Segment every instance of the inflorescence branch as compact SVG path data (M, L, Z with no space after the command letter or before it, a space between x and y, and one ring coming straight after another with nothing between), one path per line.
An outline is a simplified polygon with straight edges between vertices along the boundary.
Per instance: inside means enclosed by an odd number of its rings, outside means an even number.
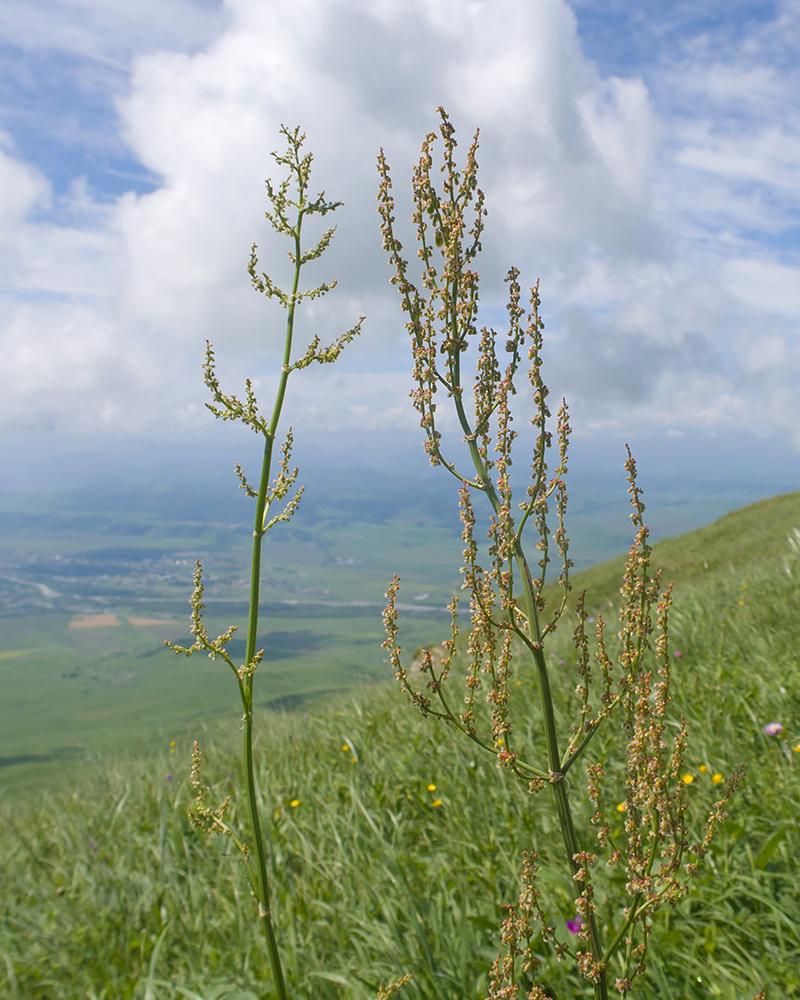
M739 780L738 772L710 813L701 842L689 846L681 769L688 735L684 721L671 741L667 735L670 677L668 627L671 587L662 592L658 573L651 575L651 550L634 460L628 450L627 468L635 537L624 571L617 656L610 654L604 619L598 615L593 649L587 631L589 617L584 593L574 603L579 713L566 741L558 730L544 645L566 613L571 589L569 543L565 527L567 455L571 431L566 401L560 403L554 433L542 369L543 328L538 284L531 288L527 310L522 306L518 269L508 270L507 333L478 325L479 277L476 267L486 215L484 196L477 184L477 131L467 151L465 167L457 168L454 128L441 108L439 131L426 136L412 182L418 265L413 269L397 236L390 170L381 150L379 204L384 242L411 338L414 387L412 394L431 464L444 466L458 480L463 544L462 588L469 596L469 627L461 630L458 597L450 605L452 626L440 666L423 650L420 667L425 690L415 688L398 644L397 575L389 588L384 616L387 648L399 683L421 713L447 724L495 756L497 766L509 770L533 792L551 787L574 892L575 953L557 941L536 886L535 854L527 853L522 863L522 894L503 925L502 943L506 951L493 968L490 998L515 999L525 976L535 984L528 997L538 1000L547 995L536 983L537 958L531 948L535 938L551 945L558 960L570 954L598 1000L607 998L612 964L621 972L613 981L624 998L643 970L652 919L662 904L673 906L685 894ZM602 787L606 774L599 759L589 760L594 738L613 713L618 718L625 741L624 844L615 844ZM512 495L513 403L525 357L528 363L524 396L533 407L531 473L524 499L516 504ZM514 727L511 694L519 688L527 661L537 681L546 760L535 766L536 747L525 748ZM606 866L623 866L626 880L616 916L607 904L599 914L594 873L598 859L595 849L607 853ZM460 426L465 464L444 447L436 406L444 391ZM594 812L588 829L577 830L574 813L579 786L564 779L580 760L586 760L586 797ZM473 496L488 501L487 542L478 541ZM451 670L463 665L463 709L450 700ZM442 139L441 189L432 180L434 145ZM545 594L549 565L557 555L560 568L553 590ZM471 357L475 374L468 393L461 367ZM537 538L532 548L525 544L529 527Z

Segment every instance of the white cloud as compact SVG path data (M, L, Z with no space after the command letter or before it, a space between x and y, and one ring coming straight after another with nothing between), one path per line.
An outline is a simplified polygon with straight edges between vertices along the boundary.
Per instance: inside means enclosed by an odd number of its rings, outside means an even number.
M50 199L50 186L44 176L14 155L14 144L10 135L0 131L0 232L5 233L24 222L27 216L34 208L46 205Z
M800 339L800 268L787 266L769 260L738 259L726 263L723 270L723 285L742 304L757 312L768 315L777 314L793 318L796 332Z
M515 263L528 284L541 277L556 383L569 391L586 427L633 424L673 430L766 424L788 428L792 379L800 380L797 346L798 274L794 261L755 240L751 231L780 236L800 194L793 73L769 65L770 27L746 51L729 49L715 60L698 44L659 76L659 103L643 79L603 75L583 54L573 13L563 0L296 0L291 4L228 0L222 12L181 1L146 7L78 1L58 6L41 43L132 68L128 90L117 99L122 133L139 164L162 180L153 194L126 194L110 206L98 205L76 184L60 215L71 224L45 223L37 212L52 198L47 180L4 147L0 151L0 219L16 297L0 335L13 392L0 403L1 423L82 429L96 423L136 430L180 428L205 421L199 366L204 338L214 340L223 373L234 389L246 373L267 381L284 318L250 289L245 266L251 242L259 242L262 267L279 278L286 273L285 249L264 223L263 177L277 173L269 152L282 147L278 126L300 124L316 157L312 185L345 202L332 252L308 273L311 283L338 276L340 288L301 315L301 337L318 328L330 338L367 313L364 336L338 370L307 371L293 410L297 420L320 426L400 427L414 421L398 356L403 323L381 246L375 202L377 148L383 145L393 169L399 220L407 215L409 175L438 104L448 107L464 152L475 126L482 126L479 159L490 213L484 246L485 305L502 322L502 276ZM17 13L10 30L21 47L36 45L29 16ZM753 346L769 318L769 337L758 360ZM190 12L200 12L197 27L184 27Z
M134 53L174 46L184 48L208 43L224 22L222 4L213 0L139 0L134 4L126 0L28 0L24 3L6 5L0 35L7 44L29 51L46 49L83 57L104 64L124 68Z
M562 267L584 257L587 245L633 256L660 243L645 199L653 141L646 91L640 81L601 81L580 54L573 16L563 3L544 0L530 8L515 2L388 5L377 10L351 2L266 6L241 1L233 5L232 27L206 51L193 55L162 53L137 61L130 98L121 105L128 136L142 162L165 179L158 193L128 199L121 209L129 260L126 302L137 318L195 336L230 327L246 343L260 320L252 300L232 291L261 206L261 178L268 169L280 122L302 122L318 155L318 179L348 206L341 214L342 230L330 259L347 296L373 299L385 278L375 211L375 152L385 145L399 190L403 190L422 135L435 125L434 106L445 102L467 141L473 122L487 122L480 154L491 208L501 225L487 240L487 267L499 277L510 264L508 238L519 255L556 253ZM263 251L268 269L279 267L284 256L270 243Z
M688 129L684 134L686 142L676 158L679 163L728 179L764 184L781 189L794 201L800 200L797 183L798 169L800 165L800 137L777 127L757 128L749 135L716 135L709 122L694 126L695 142Z

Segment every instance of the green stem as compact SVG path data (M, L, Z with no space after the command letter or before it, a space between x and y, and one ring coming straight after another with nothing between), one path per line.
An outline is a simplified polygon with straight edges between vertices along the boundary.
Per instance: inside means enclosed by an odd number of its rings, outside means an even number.
M637 910L642 893L638 893L635 897L629 909L629 916L623 923L612 941L607 948L604 960L609 961L630 929L638 915Z
M523 583L525 613L528 619L533 647L533 654L538 676L550 775L550 782L569 868L574 875L580 867L574 858L580 851L568 794L569 785L564 774L558 742L556 718L549 675L542 645L542 635L531 572L518 534L514 542L514 558ZM455 347L452 366L455 408L477 475L495 513L499 514L501 503L484 463L464 408L460 383L460 351ZM592 912L589 917L592 953L600 963L603 950L595 917ZM602 966L599 979L594 985L595 1000L608 1000L606 968ZM453 313L452 325L453 339L456 343L457 322ZM585 882L578 880L577 885L580 893L585 890Z
M256 655L259 614L262 549L266 518L268 489L271 475L272 459L275 438L284 402L290 369L295 310L301 267L300 236L303 214L302 199L294 232L296 253L292 293L289 302L282 369L270 423L264 434L265 442L254 524L246 653L246 663L251 665ZM245 779L247 790L248 808L258 875L259 916L265 933L274 985L280 1000L289 1000L272 917L266 853L258 806L253 757L253 714L255 673L251 672L247 679L243 700L244 716L243 742Z

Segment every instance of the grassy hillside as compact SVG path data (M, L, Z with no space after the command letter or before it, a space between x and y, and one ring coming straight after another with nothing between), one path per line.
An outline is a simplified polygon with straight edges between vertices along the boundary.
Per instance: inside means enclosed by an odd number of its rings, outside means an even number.
M261 716L260 788L273 845L272 873L288 975L294 997L362 1000L407 970L417 977L400 996L464 1000L485 997L487 971L498 949L502 905L516 898L520 851L535 847L541 858L548 913L562 938L571 910L569 886L546 866L557 846L556 819L547 793L534 798L453 734L417 716L393 688L378 686L324 710ZM727 776L742 761L748 772L717 845L688 899L655 921L647 975L635 997L749 1000L763 986L771 998L800 996L800 566L781 561L790 552L785 533L800 524L800 494L791 494L738 511L710 527L657 545L656 560L677 582L672 648L676 651L674 725L683 713L690 723L690 748L685 761L693 836L698 834L716 791L713 775ZM190 741L182 736L173 748L161 740L149 755L102 763L74 787L37 797L5 796L0 834L4 904L0 917L0 996L23 1000L224 1000L266 996L267 962L243 881L223 838L204 838L186 819ZM221 797L237 789L237 727L207 723L200 731L209 783ZM560 717L566 722L574 707L574 654L566 628L555 636L553 679ZM615 599L619 570L608 564L580 576L598 607ZM536 690L522 665L516 723L536 739ZM587 995L563 967L546 958L546 978L559 1000ZM598 748L621 785L618 760L608 742ZM770 721L785 727L776 737L763 732Z
M800 491L760 501L729 513L713 523L677 537L661 540L654 545L654 565L661 569L664 582L675 581L678 592L685 587L701 587L710 579L719 576L739 575L744 579L755 569L767 563L779 564L788 551L787 536L795 528L800 528ZM588 569L577 575L574 582L576 590L586 589L589 603L596 607L610 603L616 604L625 557L621 556Z

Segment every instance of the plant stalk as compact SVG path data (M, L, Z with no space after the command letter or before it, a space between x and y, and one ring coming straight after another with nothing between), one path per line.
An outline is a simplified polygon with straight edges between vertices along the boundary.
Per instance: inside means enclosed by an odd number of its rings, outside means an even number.
M580 851L568 793L569 785L562 769L552 691L542 644L541 630L533 587L532 575L518 535L514 542L514 558L523 583L525 611L529 623L530 637L534 647L533 656L538 676L552 792L569 868L574 874L581 868L574 858ZM460 383L460 352L456 349L452 367L455 406L459 422L465 436L477 477L496 515L500 512L501 503L481 455L472 429L464 408ZM589 919L592 950L596 961L601 962L603 951L595 915L590 912ZM600 978L594 985L595 1000L608 1000L606 968L600 968ZM578 879L579 892L584 892L585 883ZM457 330L455 315L452 321L454 337Z
M301 200L295 232L295 264L292 291L288 308L282 369L270 423L264 434L265 443L254 524L246 653L246 664L252 663L256 655L259 612L261 573L261 559L267 508L267 495L272 469L272 458L275 438L284 402L290 369L296 299L299 283L301 264L300 239L303 211ZM253 717L255 672L250 672L245 686L243 739L245 780L247 789L248 809L258 873L259 917L265 933L274 985L281 1000L289 1000L272 918L266 853L257 800L253 756Z

